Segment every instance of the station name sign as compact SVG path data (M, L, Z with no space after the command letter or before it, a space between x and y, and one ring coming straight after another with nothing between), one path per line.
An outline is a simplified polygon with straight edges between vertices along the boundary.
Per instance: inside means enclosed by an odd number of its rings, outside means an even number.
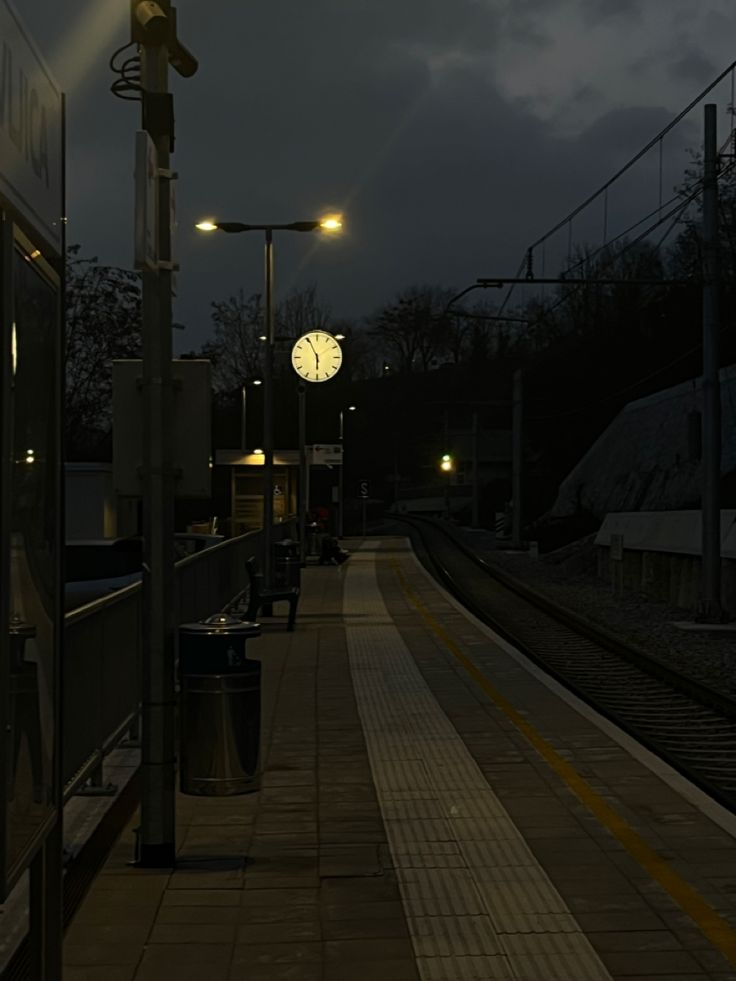
M62 178L62 96L38 50L26 31L9 0L0 0L0 193L23 218L38 230L57 251L61 249L63 197Z

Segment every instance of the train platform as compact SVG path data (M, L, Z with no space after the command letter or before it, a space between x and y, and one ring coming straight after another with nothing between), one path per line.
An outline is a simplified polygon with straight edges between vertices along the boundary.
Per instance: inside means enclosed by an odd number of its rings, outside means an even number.
M178 797L178 864L173 871L132 868L135 820L126 828L66 932L64 981L528 981L736 981L736 819L521 657L511 646L458 606L421 567L404 538L385 538L348 542L352 557L342 566L305 568L296 632L285 632L283 616L264 621L263 635L247 647L263 664L262 790L252 795L222 799Z

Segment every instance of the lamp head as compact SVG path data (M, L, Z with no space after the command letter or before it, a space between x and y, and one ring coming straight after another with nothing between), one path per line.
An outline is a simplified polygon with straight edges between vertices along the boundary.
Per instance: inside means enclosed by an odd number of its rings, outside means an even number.
M329 215L319 221L319 227L324 230L330 232L336 232L340 230L343 224L341 215Z
M198 222L195 227L199 230L205 232L210 232L214 231L218 229L218 224L209 220L203 220Z

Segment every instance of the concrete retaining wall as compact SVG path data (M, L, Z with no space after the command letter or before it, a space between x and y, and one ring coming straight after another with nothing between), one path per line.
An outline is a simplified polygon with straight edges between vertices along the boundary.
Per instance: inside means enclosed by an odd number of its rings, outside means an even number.
M615 585L631 589L686 610L696 610L700 594L701 570L701 551L700 540L702 516L700 511L674 511L670 512L622 512L607 515L595 539L597 575ZM721 511L722 588L721 603L732 615L736 610L736 511ZM615 543L612 557L611 536L621 536L623 540L622 558L617 561Z

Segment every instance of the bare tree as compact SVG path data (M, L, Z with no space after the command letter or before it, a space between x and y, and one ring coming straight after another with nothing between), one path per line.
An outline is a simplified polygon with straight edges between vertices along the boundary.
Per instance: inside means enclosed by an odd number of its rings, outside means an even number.
M220 392L233 391L248 379L260 375L262 371L262 351L263 319L261 295L256 293L246 297L242 288L237 294L223 301L212 301L213 339L202 347L200 355L211 360L213 367L213 381L215 390Z
M140 357L141 335L141 292L139 275L132 271L111 266L99 265L96 258L80 258L80 245L74 245L67 249L66 284L65 414L66 454L68 458L79 458L96 454L110 433L112 420L112 360Z
M379 311L370 321L370 331L383 345L387 361L394 364L399 372L427 371L442 355L447 353L453 329L453 317L445 311L450 298L454 295L454 291L431 286L409 288L398 295L397 299Z
M276 312L276 324L277 334L282 337L295 339L311 330L328 330L331 319L331 309L321 301L317 294L316 285L312 284L302 289L292 289L278 305Z

